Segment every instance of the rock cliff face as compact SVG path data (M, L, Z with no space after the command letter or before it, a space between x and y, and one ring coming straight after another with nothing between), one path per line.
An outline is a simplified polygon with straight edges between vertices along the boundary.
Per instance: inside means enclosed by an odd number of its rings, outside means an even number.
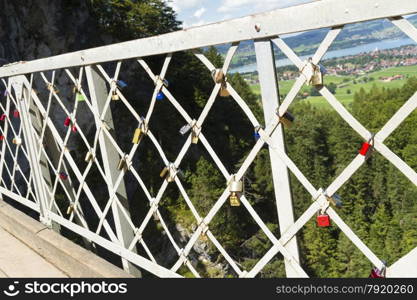
M88 1L81 1L77 0L73 1L64 0L60 1L48 0L0 0L0 57L4 58L11 62L23 60L30 60L73 51L110 43L113 42L111 38L98 33L96 22L90 17L90 13L87 5Z
M0 63L5 62L27 61L109 44L117 42L116 38L101 32L95 19L91 14L88 5L89 1L79 0L0 0L0 59ZM194 253L190 256L193 266L202 263L208 268L214 269L216 274L223 274L227 271L223 265L212 263L209 254L208 244L198 240L194 248ZM56 71L56 87L60 90L59 95L63 103L70 112L74 106L74 99L70 97L73 86L65 72L61 71ZM160 248L159 253L154 253L163 266L175 262L178 257L166 237L157 240ZM63 125L66 115L56 102L52 102L50 116L63 137L66 129ZM184 246L191 237L191 231L180 224L175 224L172 229L177 241ZM88 126L93 126L91 117L81 105L77 112L77 122L86 134ZM34 86L38 92L39 97L46 107L48 96L48 92L39 74L34 77ZM138 86L144 86L137 81L146 83L142 74L134 73L133 68L125 63L123 71L123 76L130 78L134 77ZM153 86L147 80L146 87L131 94L131 98L149 98L153 90ZM128 195L134 195L136 187L132 178L126 180ZM116 127L126 128L125 119L119 116L120 112L114 110L114 116L118 123ZM105 188L95 192L97 199L107 199L107 192ZM77 149L77 143L83 143L77 139L70 139L68 143L69 148ZM118 134L123 141L123 135L129 135L128 140L130 139L130 131L121 130ZM83 160L85 156L75 152L73 155L75 159ZM52 72L44 72L49 81ZM78 72L75 68L70 70L76 77ZM145 202L140 209L146 210ZM85 211L87 216L94 212ZM109 258L117 262L118 258ZM96 130L91 130L93 135Z

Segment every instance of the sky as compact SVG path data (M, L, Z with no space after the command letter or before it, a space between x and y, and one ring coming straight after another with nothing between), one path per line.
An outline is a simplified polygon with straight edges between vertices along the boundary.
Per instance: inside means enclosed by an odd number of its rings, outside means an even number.
M179 20L183 21L183 27L186 28L220 21L244 16L269 10L279 8L286 7L313 1L314 0L167 0L170 6L172 6L177 13Z

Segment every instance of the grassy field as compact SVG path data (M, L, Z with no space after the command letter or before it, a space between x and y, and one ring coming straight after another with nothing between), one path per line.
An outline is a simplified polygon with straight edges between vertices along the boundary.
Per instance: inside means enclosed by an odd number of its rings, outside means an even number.
M331 75L325 76L325 83L326 85L332 82L338 85L335 96L344 106L348 108L353 100L354 94L363 88L368 92L374 84L379 87L394 88L399 88L404 84L408 77L417 76L417 66L405 66L403 67L396 67L383 70L356 77L348 76L335 76ZM317 107L324 108L329 108L330 106L324 98L320 96L313 97L312 95L301 101L306 101ZM279 86L281 95L286 95L290 90L295 80L290 80L288 81L283 81L279 82ZM396 80L389 82L384 82L379 79L381 77L386 77L393 76L396 75L403 75L406 77L401 80ZM260 88L258 84L251 86L253 92L260 95ZM304 85L300 93L309 92L312 87Z

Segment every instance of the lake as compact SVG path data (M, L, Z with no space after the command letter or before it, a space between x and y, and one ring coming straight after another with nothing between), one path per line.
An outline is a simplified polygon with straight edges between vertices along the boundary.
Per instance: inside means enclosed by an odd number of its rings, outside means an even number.
M382 41L371 43L365 44L358 46L350 48L328 51L324 57L326 59L341 57L363 53L368 53L373 51L376 49L380 50L397 48L406 45L415 45L414 41L408 38L403 39L399 39ZM230 73L238 72L243 73L257 71L256 63L234 68L231 65ZM292 65L292 62L288 59L280 59L276 61L276 65L281 66ZM302 60L307 60L311 55L301 57Z

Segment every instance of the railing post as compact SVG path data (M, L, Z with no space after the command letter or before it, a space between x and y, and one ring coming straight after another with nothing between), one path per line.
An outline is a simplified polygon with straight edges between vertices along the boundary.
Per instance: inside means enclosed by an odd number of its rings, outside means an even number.
M265 121L267 125L273 118L277 118L276 112L279 106L279 96L278 83L276 73L275 59L271 41L268 39L255 40L255 47L257 64ZM294 223L294 218L292 200L292 196L289 175L287 166L276 156L270 151L270 156L275 195L278 213L278 218L281 235L282 234ZM284 131L281 123L271 137L274 144L279 147L285 150L285 144ZM285 247L299 263L299 252L295 235L286 245ZM298 277L298 273L292 268L289 262L285 259L285 264L287 277Z
M29 162L31 175L36 197L39 205L40 220L45 226L52 227L52 222L49 214L48 205L48 197L42 177L42 170L37 158L40 150L37 146L36 139L34 135L32 124L29 114L29 110L31 98L30 93L25 85L26 76L20 75L21 76L11 77L11 83L16 95L16 100L21 118L21 124L24 136L23 143L25 143Z
M108 94L108 92L105 79L100 74L94 66L86 66L86 74L92 105L100 116L103 112ZM101 131L99 135L99 142L103 164L106 176L110 180L112 184L108 186L109 194L110 194L119 174L117 166L119 159L119 154L110 142ZM130 244L134 237L134 232L120 210L116 202L113 202L111 207L117 235L123 246L127 248ZM129 204L128 202L126 189L123 179L117 189L117 196L121 203L125 208L128 213L129 211ZM102 121L97 115L95 115L97 128L101 128L103 120L110 130L114 131L114 125L112 115L110 108L106 112ZM123 269L136 277L141 277L141 273L139 269L125 259L122 259ZM136 246L130 251L136 252Z

